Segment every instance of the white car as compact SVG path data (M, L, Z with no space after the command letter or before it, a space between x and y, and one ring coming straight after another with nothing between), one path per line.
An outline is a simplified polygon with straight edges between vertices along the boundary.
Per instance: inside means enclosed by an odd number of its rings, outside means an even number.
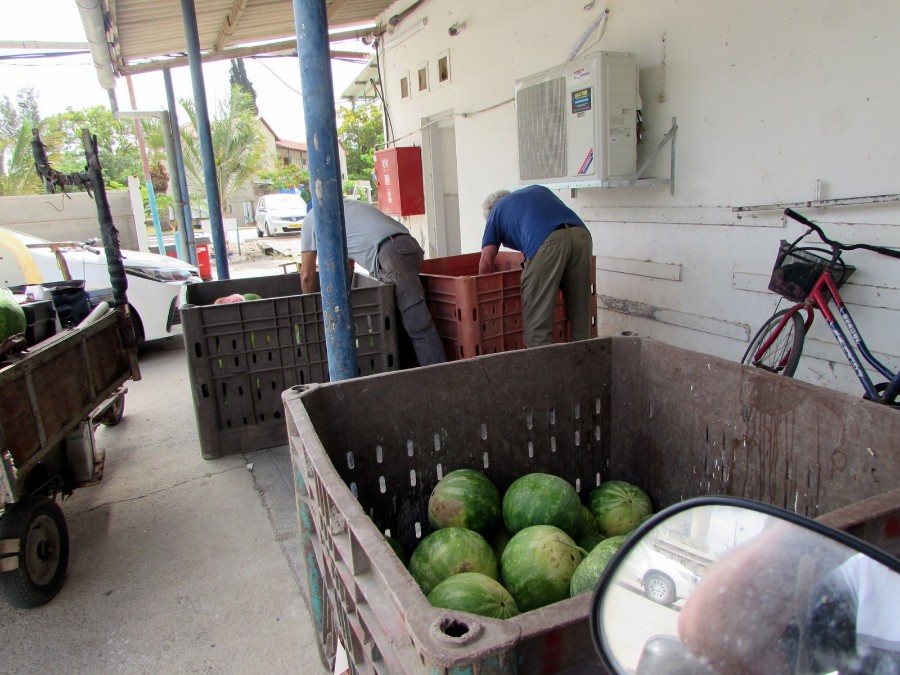
M680 563L668 557L644 543L639 543L628 555L623 564L622 570L629 580L640 585L646 597L655 602L666 606L671 605L679 599L686 598L700 581L700 577Z
M257 234L260 237L278 234L300 233L302 224L307 212L307 202L298 194L285 193L266 195L258 200L255 216Z
M178 310L180 291L185 284L202 281L198 270L195 266L168 256L125 250L121 250L128 283L127 296L138 342L155 340L181 334L181 322ZM43 283L63 281L63 275L49 241L0 227L0 286L18 286L26 284L23 267L30 262L36 267ZM85 290L90 293L111 289L111 284L104 250L100 241L93 240L84 244L69 242L54 244L62 253L72 280L85 280Z

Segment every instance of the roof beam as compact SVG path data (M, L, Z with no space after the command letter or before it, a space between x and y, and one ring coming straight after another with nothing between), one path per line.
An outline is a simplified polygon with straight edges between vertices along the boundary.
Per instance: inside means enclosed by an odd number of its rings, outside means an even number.
M327 10L327 17L329 21L333 19L343 8L347 4L348 0L333 0L331 4Z
M214 44L214 51L220 51L224 49L228 40L232 35L237 27L243 14L247 7L249 0L234 0L231 8L228 14L223 21Z
M203 63L247 57L262 54L276 54L280 52L296 53L297 46L296 39L292 39L263 45L233 48L216 52L203 53L200 58ZM117 70L120 75L133 75L188 65L188 56L178 56L172 58L147 61L119 67ZM369 53L331 50L331 58L358 58L362 61L371 57Z

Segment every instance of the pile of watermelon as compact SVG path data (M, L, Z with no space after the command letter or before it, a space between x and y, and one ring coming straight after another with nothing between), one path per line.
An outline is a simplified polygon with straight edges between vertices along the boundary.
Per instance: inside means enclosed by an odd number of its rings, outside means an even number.
M585 506L573 486L561 477L543 473L526 474L513 482L502 497L494 484L483 473L469 468L451 472L438 482L428 501L428 518L433 531L419 542L409 559L408 570L433 606L502 619L509 618L594 589L606 565L631 531L653 513L648 495L635 485L621 481L606 481L589 494ZM389 541L403 560L403 552L393 540Z

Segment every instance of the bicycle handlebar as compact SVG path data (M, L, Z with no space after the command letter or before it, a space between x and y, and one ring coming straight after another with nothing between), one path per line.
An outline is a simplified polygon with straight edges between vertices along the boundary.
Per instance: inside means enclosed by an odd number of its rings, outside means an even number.
M834 251L836 256L838 250L849 250L862 249L871 251L894 258L900 259L900 250L866 244L858 244L848 245L828 238L819 226L802 215L792 209L788 208L784 210L785 215L797 221L815 231L822 241L830 245ZM803 238L801 236L797 241Z

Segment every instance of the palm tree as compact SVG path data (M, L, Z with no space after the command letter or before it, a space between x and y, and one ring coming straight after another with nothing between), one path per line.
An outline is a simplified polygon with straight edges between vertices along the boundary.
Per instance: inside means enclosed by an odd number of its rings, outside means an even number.
M42 189L41 182L35 171L31 146L32 134L30 125L22 124L14 138L6 138L0 139L0 196L4 196L41 193Z
M265 139L256 119L256 110L251 96L239 87L233 86L228 101L220 101L216 114L210 123L220 204L224 208L228 200L238 193L241 188L263 168L266 151ZM192 100L182 100L181 104L186 110L191 125L180 129L185 166L188 177L205 199L205 183L198 136L196 111Z

